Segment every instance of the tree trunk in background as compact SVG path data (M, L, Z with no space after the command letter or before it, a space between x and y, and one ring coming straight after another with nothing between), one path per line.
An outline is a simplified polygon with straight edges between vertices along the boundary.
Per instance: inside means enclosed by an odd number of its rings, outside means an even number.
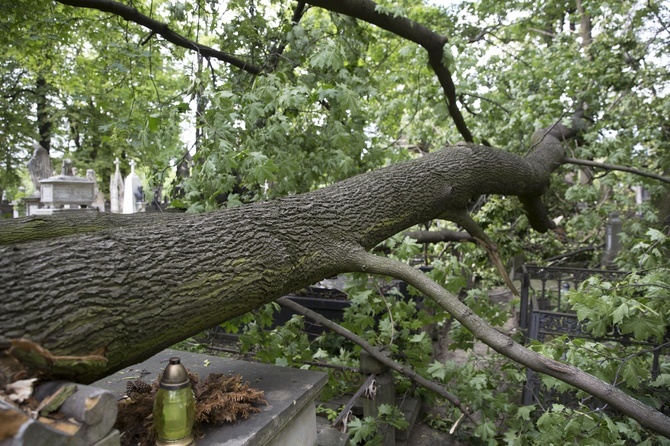
M48 93L49 87L45 79L41 76L38 76L36 83L36 101L37 113L36 113L39 137L39 144L49 152L50 151L51 133L52 124L50 107L47 95Z

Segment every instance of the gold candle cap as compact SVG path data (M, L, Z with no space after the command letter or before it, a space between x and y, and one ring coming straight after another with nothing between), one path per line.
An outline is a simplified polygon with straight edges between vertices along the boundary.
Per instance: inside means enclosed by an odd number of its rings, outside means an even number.
M190 382L187 371L180 361L180 357L172 357L169 361L169 365L166 367L159 384L161 388L169 390L178 390L189 386Z

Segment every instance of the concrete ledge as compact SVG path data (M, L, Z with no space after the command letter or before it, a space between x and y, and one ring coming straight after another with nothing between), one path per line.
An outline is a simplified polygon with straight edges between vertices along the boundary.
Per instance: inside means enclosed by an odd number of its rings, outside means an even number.
M261 412L239 422L206 429L204 438L197 439L197 446L281 446L312 445L316 444L316 418L314 401L327 381L327 373L305 370L295 369L173 350L168 349L141 363L110 376L92 385L107 389L120 396L125 393L127 382L139 379L142 372L149 372L140 379L149 382L156 378L158 373L162 372L170 357L178 356L186 368L197 374L202 380L210 373L238 374L254 388L264 391L268 406L259 406Z

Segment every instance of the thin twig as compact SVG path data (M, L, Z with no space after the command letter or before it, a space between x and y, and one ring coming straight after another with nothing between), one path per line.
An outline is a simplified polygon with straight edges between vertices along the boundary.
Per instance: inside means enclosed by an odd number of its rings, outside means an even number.
M587 160L578 159L566 157L563 161L566 163L599 168L609 171L620 171L632 173L637 175L654 179L670 184L670 177L666 177L661 175L656 174L639 170L634 168L623 166L603 163Z
M507 108L495 101L484 96L479 95L472 93L461 93L460 96L464 96L464 95L477 98L488 102L491 103L505 111L508 115L513 113Z

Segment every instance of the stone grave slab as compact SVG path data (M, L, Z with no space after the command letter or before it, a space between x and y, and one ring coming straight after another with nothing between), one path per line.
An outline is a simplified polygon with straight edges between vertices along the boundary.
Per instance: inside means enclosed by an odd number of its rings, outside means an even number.
M327 381L327 374L322 372L303 370L167 349L144 362L119 371L91 385L106 389L119 396L125 393L127 382L139 379L150 383L165 368L170 357L178 356L185 367L203 379L211 373L223 373L227 375L240 375L244 382L248 381L251 387L264 391L267 406L260 405L261 412L235 424L226 424L215 427L205 427L205 437L196 439L197 446L278 446L315 445L317 436L316 427L316 415L314 401Z

